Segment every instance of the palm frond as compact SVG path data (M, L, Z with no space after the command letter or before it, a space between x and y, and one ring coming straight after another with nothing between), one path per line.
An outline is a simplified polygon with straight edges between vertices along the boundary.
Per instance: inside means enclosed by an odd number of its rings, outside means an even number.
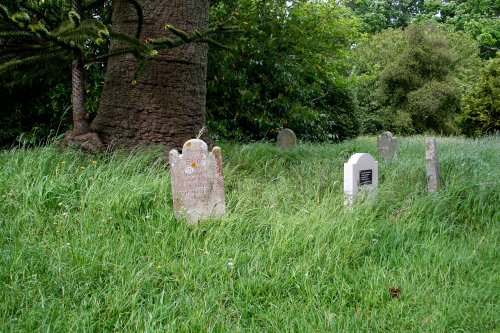
M0 4L0 15L4 20L8 20L10 16L9 15L8 9L4 6L5 5Z
M32 65L38 64L44 62L44 63L51 62L55 59L61 60L67 58L68 54L67 50L58 50L51 52L45 52L37 55L24 58L13 59L4 63L0 64L0 76L4 75L9 72L20 68L34 66Z
M131 47L138 53L140 53L148 55L156 55L157 52L149 45L140 41L139 39L121 33L111 32L110 35L111 38L116 40L121 41L126 43Z
M10 39L8 38L16 39L24 37L30 37L32 38L36 36L31 32L22 30L13 30L11 31L0 31L0 38L5 39Z

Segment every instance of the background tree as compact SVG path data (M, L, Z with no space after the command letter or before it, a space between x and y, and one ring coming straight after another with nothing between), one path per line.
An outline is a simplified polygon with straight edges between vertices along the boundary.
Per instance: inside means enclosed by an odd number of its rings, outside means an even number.
M412 25L404 30L388 30L372 38L369 42L360 46L355 71L357 79L362 84L358 85L357 96L365 114L365 130L372 131L386 129L405 134L420 133L431 131L446 134L454 133L458 130L455 117L460 113L460 101L468 86L474 82L474 72L480 68L480 60L477 54L477 45L464 33L448 31L430 23Z
M431 19L441 23L445 23L453 26L456 31L464 31L471 35L479 44L482 58L487 59L494 57L496 53L500 48L500 3L496 0L469 0L465 1L459 0L432 0L430 1L425 1L425 7L421 14L416 16L415 20L427 20Z
M341 1L352 10L362 22L360 29L363 32L371 34L377 33L385 29L392 28L399 28L408 26L413 20L415 16L421 13L425 10L425 0L345 0Z
M212 48L209 53L208 96L207 105L209 126L213 133L226 138L241 140L275 138L278 131L284 127L292 128L302 139L315 140L339 140L355 136L358 131L355 109L347 79L349 67L345 60L351 46L358 38L357 21L346 8L333 1L318 2L274 0L264 1L245 0L241 1L215 1L212 5L212 20L218 20L232 13L240 13L237 17L243 32L239 34L219 37L223 44L236 46L235 52L227 52Z
M174 38L159 35L164 29L159 30L157 34L161 38L148 38L144 42L139 39L142 27L142 7L134 0L126 0L119 4L122 9L126 6L133 9L133 16L126 17L128 21L134 24L133 34L125 34L113 31L109 32L107 27L101 20L94 18L82 20L83 4L80 0L72 0L69 20L56 23L38 9L31 7L27 4L22 5L21 10L12 15L8 15L8 10L2 6L2 36L6 42L0 51L5 62L0 66L0 74L20 67L32 65L37 62L52 63L66 63L71 62L72 82L73 130L65 136L67 141L80 143L90 150L94 150L100 147L101 143L97 134L90 132L89 120L86 108L86 93L84 65L95 62L101 62L110 57L114 57L124 54L131 54L135 59L140 61L140 66L136 68L132 81L136 81L138 76L148 62L147 58L158 54L156 49L173 48L183 44L199 41L212 41L206 37L213 30L196 31L191 35L170 25L165 26ZM96 54L94 44L104 43L110 35L117 46L100 54ZM92 9L93 2L85 10ZM29 16L28 11L34 15Z
M489 60L484 68L482 69L480 79L465 96L463 100L463 111L459 118L461 127L464 134L471 136L479 136L500 131L500 56Z
M60 66L52 66L48 64L35 64L30 68L8 73L0 76L0 99L1 103L0 122L0 146L11 144L17 138L18 142L29 143L35 143L39 137L46 137L57 130L58 124L65 128L68 119L67 115L72 113L66 111L70 98L70 90L66 89L69 82L69 72ZM8 7L9 11L15 12L18 8L16 2L7 0L1 4ZM52 12L55 17L64 17L63 12L53 8ZM0 49L8 42L4 37L0 37ZM5 21L2 16L0 20L0 29L5 30ZM32 73L40 73L40 75L32 75ZM69 11L69 6L65 12Z
M86 6L85 13L91 17L83 18L83 2L79 0L72 0L70 8L63 3L51 2L38 2L22 1L16 6L10 6L18 10L11 15L6 7L1 5L0 37L2 41L0 45L0 55L3 61L0 67L0 75L10 74L11 78L17 76L11 72L21 69L26 70L30 75L30 79L49 75L51 69L58 68L65 64L71 64L71 101L73 112L73 129L67 138L76 137L89 132L89 122L86 107L86 88L84 65L94 61L99 52L106 49L98 45L105 44L109 33L107 26L100 20L93 17L91 12L93 4ZM150 47L134 42L128 47L136 52L152 52ZM103 53L98 56L104 59L110 54ZM99 140L95 136L94 144L99 146ZM66 15L60 15L67 10ZM11 85L16 85L15 80Z

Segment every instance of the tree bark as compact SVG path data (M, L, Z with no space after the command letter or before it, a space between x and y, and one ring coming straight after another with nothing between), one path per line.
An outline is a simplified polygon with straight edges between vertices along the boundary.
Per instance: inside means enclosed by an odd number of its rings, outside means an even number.
M85 85L86 81L85 76L85 71L81 60L74 60L71 65L72 83L72 91L71 96L73 123L73 129L67 133L61 143L62 147L75 146L90 152L98 152L102 147L102 143L98 135L90 132L90 126L88 114L86 110L86 89ZM81 0L72 0L71 5L72 11L76 12L79 15L81 15Z
M89 133L90 127L86 110L86 101L85 78L85 74L82 62L78 60L74 60L71 65L72 79L72 92L71 97L73 121L74 129L73 127L72 135L76 136ZM81 16L81 0L71 0L71 10Z
M145 144L164 143L170 148L181 148L184 142L196 136L205 124L207 53L208 45L201 43L194 43L161 52L150 63L135 85L132 85L133 76L138 67L138 61L131 55L109 58L105 82L97 115L91 125L92 130L98 133L102 141L107 145L115 145L129 147ZM141 38L154 38L166 35L168 31L164 27L167 23L189 32L207 27L208 21L209 0L144 0L142 4L144 21ZM137 18L134 8L124 0L116 0L113 14L113 30L133 36L137 26ZM120 43L113 41L111 45L112 49L120 47Z
M74 127L72 133L74 135L82 135L90 132L90 128L88 119L88 115L86 111L86 106L85 75L83 67L80 61L74 60L71 65L72 77L72 87L71 100L73 112L72 111L73 119L73 123Z

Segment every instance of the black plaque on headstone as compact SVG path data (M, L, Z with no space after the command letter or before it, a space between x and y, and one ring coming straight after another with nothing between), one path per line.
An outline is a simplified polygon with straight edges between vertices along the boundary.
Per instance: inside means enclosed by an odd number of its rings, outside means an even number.
M359 181L359 185L368 185L372 184L372 169L368 169L370 170L361 170L360 173Z

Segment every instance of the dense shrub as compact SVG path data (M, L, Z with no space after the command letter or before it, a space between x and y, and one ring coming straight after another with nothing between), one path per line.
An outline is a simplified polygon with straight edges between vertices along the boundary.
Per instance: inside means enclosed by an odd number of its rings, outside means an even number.
M357 36L355 19L349 15L345 8L332 1L317 3L302 1L260 1L246 0L236 3L225 1L216 2L212 6L212 20L224 19L231 13L245 13L245 15L237 14L237 19L241 24L242 34L221 36L222 43L236 47L233 52L211 48L209 55L207 113L209 127L214 134L225 138L241 140L257 140L265 138L275 138L278 131L285 126L292 129L304 140L340 140L357 135L357 125L352 97L345 80L346 70L345 55L353 41Z
M38 144L45 141L49 137L65 131L71 122L70 97L71 92L70 88L68 75L62 74L59 82L55 81L56 76L45 79L34 79L29 83L18 85L12 87L6 84L0 84L0 97L1 103L0 124L0 147L4 147L12 145L31 145Z
M460 112L461 98L470 85L476 80L475 73L480 67L481 61L478 55L477 45L466 33L449 31L445 27L430 23L413 24L404 30L387 30L375 36L357 48L357 56L355 61L354 76L357 97L360 107L361 118L363 122L362 127L365 132L375 132L383 129L402 134L433 132L444 134L453 134L458 132L456 117Z
M471 136L477 136L500 131L500 56L489 60L484 68L481 72L480 80L476 84L463 99L463 111L459 118L461 128L464 134Z
M64 66L60 68L53 68L53 72L42 77L36 76L30 77L30 72L26 73L23 80L12 80L0 82L0 99L1 103L0 124L0 147L15 145L29 146L43 143L56 135L64 133L69 129L72 123L70 70ZM91 64L87 71L87 80L86 84L87 96L87 109L91 117L96 115L104 78L104 68Z

